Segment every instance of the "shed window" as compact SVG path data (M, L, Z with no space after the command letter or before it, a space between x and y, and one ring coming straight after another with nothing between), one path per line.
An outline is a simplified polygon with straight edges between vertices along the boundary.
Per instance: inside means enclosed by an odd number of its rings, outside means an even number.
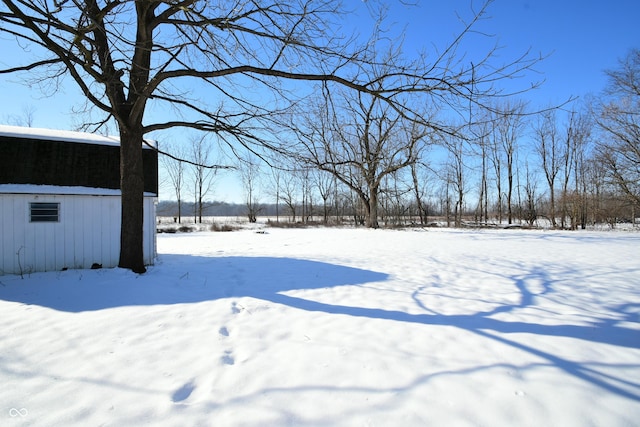
M59 222L59 211L60 203L30 203L30 222Z

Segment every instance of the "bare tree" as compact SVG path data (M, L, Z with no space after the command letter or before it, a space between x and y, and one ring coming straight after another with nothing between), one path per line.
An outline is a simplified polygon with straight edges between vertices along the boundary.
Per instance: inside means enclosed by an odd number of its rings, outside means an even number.
M280 189L280 200L285 204L289 211L290 215L290 222L296 222L298 210L298 202L300 197L299 193L300 189L299 181L295 171L288 171L283 178L282 185Z
M381 188L381 196L380 198L384 222L386 226L390 225L394 226L403 225L409 217L410 209L410 204L409 195L413 195L411 175L399 170L387 175L383 180L383 184Z
M219 168L212 168L205 166L214 163L211 158L211 146L205 133L191 138L191 162L193 178L195 203L194 210L194 221L202 224L202 218L205 205L205 199L212 189Z
M565 132L563 137L564 141L564 146L562 149L562 183L562 205L561 228L567 228L567 220L569 220L571 229L576 229L578 215L581 208L581 198L579 188L579 184L581 171L580 169L583 162L583 155L590 133L590 125L586 115L575 112L571 112L567 123ZM573 190L570 186L573 179Z
M569 214L570 199L569 194L569 188L570 180L574 163L573 159L576 153L573 144L573 114L572 114L564 132L563 138L564 147L562 161L562 179L561 183L562 187L561 198L561 228L566 228L567 219Z
M549 190L549 199L550 207L549 218L553 227L557 228L555 189L557 176L562 167L562 159L565 155L564 152L565 146L561 144L558 133L557 122L557 116L555 111L547 111L540 116L537 123L534 128L535 138L535 149L541 160L542 168Z
M249 222L253 223L257 222L257 217L261 210L261 206L259 201L258 188L260 180L260 166L257 157L249 153L241 157L238 162L238 168L241 178L245 194L245 200L246 212Z
M444 168L444 179L442 180L442 184L440 188L439 195L440 213L444 215L446 221L447 227L451 227L451 210L452 200L451 196L452 188L452 184L450 179L447 179L446 175L448 171Z
M517 142L523 130L524 124L525 104L517 101L513 103L507 102L498 107L499 115L496 125L496 130L497 142L504 156L507 179L507 189L506 196L508 225L513 223L513 215L512 202L514 186L514 176L516 165L515 158L517 147ZM497 177L498 181L501 177Z
M414 162L416 150L419 143L425 136L424 128L414 122L406 123L402 118L391 106L380 102L377 98L362 94L351 97L349 93L342 93L332 98L325 92L326 97L315 107L316 114L307 116L308 120L299 133L300 151L295 153L302 163L308 164L333 175L357 194L366 210L367 227L377 228L380 187L383 179Z
M573 180L573 188L572 193L569 198L571 202L568 211L569 218L571 222L571 229L576 229L580 223L584 229L584 195L582 189L584 187L585 157L589 146L592 128L592 121L589 115L584 112L572 112L570 118L570 133L568 139L569 142L568 149L571 153Z
M424 190L419 178L418 173L418 168L419 162L414 162L410 165L412 184L413 184L412 188L417 211L420 223L422 225L426 224L428 212L427 213L426 205L424 202Z
M501 64L492 63L496 50L492 49L472 65L456 55L459 37L430 63L423 57L411 62L396 57L394 62L381 61L372 51L375 43L356 44L357 38L348 36L336 23L344 14L338 3L329 0L273 1L238 1L212 3L206 0L87 0L82 2L50 0L3 0L0 6L0 32L13 37L40 57L25 56L10 59L10 64L0 68L0 73L26 72L36 79L58 82L66 76L80 88L88 103L103 114L93 123L87 123L87 128L95 129L115 120L120 135L122 212L119 266L144 273L142 228L143 224L143 189L142 154L143 136L151 132L181 127L216 133L220 139L236 149L241 145L277 148L280 128L277 114L298 101L309 90L295 90L288 82L323 82L370 95L407 118L419 120L419 115L399 95L403 93L428 93L452 104L456 98L468 97L471 80L485 83L476 85L486 96L500 92L492 83L520 75L541 59L527 54ZM487 0L463 27L462 35L469 33L474 24L485 16L491 0ZM388 66L384 75L367 73L366 68ZM181 115L153 116L151 111L167 111L180 110ZM481 103L484 96L474 96L474 102Z
M503 173L503 157L498 135L497 128L493 123L488 145L491 164L494 173L496 190L496 206L498 223L502 223L503 217L503 196L502 187L503 181L502 177Z
M5 119L8 124L16 126L28 127L32 127L34 124L36 108L31 105L27 105L22 108L21 114L9 115Z
M602 163L594 157L588 157L585 161L583 176L585 191L585 202L587 214L587 221L592 224L602 222L602 195L604 192L604 188L606 181L606 172Z
M448 159L445 165L445 172L444 174L450 188L452 188L456 196L454 208L454 225L459 228L462 224L462 219L464 207L464 197L466 190L466 172L465 159L469 156L465 151L465 140L461 138L450 138L446 145L449 154Z
M276 222L279 222L280 209L280 198L281 184L283 172L281 168L277 167L271 167L270 170L271 192L274 197L275 202L276 216Z
M537 210L538 201L537 198L537 178L535 173L530 170L528 162L525 163L525 183L524 187L525 193L525 200L523 208L523 217L529 226L533 226L538 217Z
M322 201L323 205L323 223L327 225L329 221L329 217L331 202L331 198L335 193L334 185L335 185L334 177L326 172L319 170L315 170L314 176L315 186Z
M608 171L609 178L635 207L640 207L640 49L633 49L620 63L617 69L607 71L609 83L604 101L598 107L596 121L603 133L601 143L599 144L600 158Z
M491 121L485 120L472 127L472 131L475 137L472 140L472 146L475 150L476 154L480 157L480 182L478 194L478 203L475 215L476 222L480 223L484 221L486 225L488 221L489 187L489 180L488 179L491 147L490 137L491 135Z
M161 156L161 161L168 176L177 201L177 222L181 224L182 212L182 206L183 200L182 196L183 192L185 168L185 163L179 158L185 158L186 154L181 144L174 144L169 150L175 153L177 157Z
M312 188L313 186L311 169L307 167L297 170L296 173L297 179L299 183L301 191L301 218L302 222L308 222L312 219L314 212L313 192Z

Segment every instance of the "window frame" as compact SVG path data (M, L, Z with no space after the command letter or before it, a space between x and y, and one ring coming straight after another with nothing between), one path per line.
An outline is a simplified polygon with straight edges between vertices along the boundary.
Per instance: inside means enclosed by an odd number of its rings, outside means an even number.
M29 223L60 223L60 202L29 202Z

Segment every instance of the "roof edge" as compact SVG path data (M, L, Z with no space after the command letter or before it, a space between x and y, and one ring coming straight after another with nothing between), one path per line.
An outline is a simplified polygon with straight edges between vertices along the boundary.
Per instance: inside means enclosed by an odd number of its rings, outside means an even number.
M120 138L115 136L108 136L92 133L63 130L40 128L36 128L6 125L0 124L0 136L17 138L46 140L50 141L69 142L104 145L120 145ZM146 144L143 144L143 148L152 149L158 148L156 141L145 139Z
M101 196L121 196L121 189L96 188L92 187L72 186L41 185L31 184L0 184L0 194L22 194L45 195L78 195ZM144 192L144 197L159 197L156 193Z

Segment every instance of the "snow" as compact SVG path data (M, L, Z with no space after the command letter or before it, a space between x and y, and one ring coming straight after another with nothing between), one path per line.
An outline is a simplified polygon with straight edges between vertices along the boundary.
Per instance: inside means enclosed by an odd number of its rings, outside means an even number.
M225 233L159 234L158 239L159 262L142 276L121 269L79 270L0 277L0 426L31 426L215 426L634 426L640 419L640 233L611 233L510 230L382 230L318 228L247 230Z
M0 184L0 194L35 194L40 195L44 194L51 195L90 195L113 196L121 196L121 190L117 189L112 189L92 187L74 186L41 185L31 184ZM144 197L156 197L156 193L145 192Z
M98 134L63 130L39 128L25 127L6 125L0 124L0 136L19 138L26 138L65 142L71 142L104 145L120 145L119 137L113 136L105 136ZM157 148L157 142L150 140L145 140L144 148Z

